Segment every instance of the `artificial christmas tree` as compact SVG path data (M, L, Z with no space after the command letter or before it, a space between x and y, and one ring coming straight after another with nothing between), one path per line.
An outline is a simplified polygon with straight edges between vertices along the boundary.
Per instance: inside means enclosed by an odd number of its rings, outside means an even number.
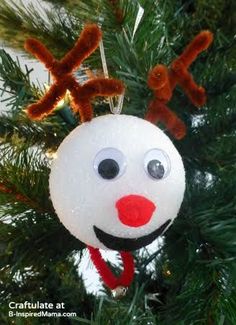
M187 134L182 140L171 139L183 158L187 184L184 201L177 218L163 237L163 242L157 251L141 256L135 253L136 270L134 282L125 298L117 302L108 294L98 297L87 293L83 281L77 272L78 254L84 254L84 244L75 239L60 223L54 211L49 195L48 179L52 157L63 140L81 121L78 115L72 113L70 95L59 104L53 114L40 121L32 121L26 116L26 107L40 99L46 91L43 85L37 86L31 82L30 71L25 70L2 49L0 55L0 72L4 91L10 93L7 113L2 113L0 121L1 145L0 194L1 212L0 235L1 254L0 271L1 323L24 323L25 319L17 317L9 318L9 302L23 303L27 301L56 303L63 302L67 312L76 312L77 316L47 318L31 317L25 321L31 324L91 324L228 324L236 323L235 260L235 214L236 208L235 137L235 52L233 34L233 3L215 2L210 9L212 14L208 14L207 1L194 1L191 6L183 1L111 1L107 0L91 1L66 1L48 1L49 9L41 9L44 14L40 14L34 4L1 1L0 24L2 38L8 41L8 46L22 48L26 37L37 37L53 50L54 57L61 58L73 45L86 22L94 22L101 25L108 69L110 75L123 81L126 86L124 105L122 113L144 118L147 106L153 95L147 84L148 71L158 64L167 65L181 53L184 46L202 29L211 29L215 36L214 45L191 66L194 79L205 87L208 99L204 107L197 111L178 86L168 106L186 124ZM96 51L76 73L76 78L86 80L92 75L101 74L102 65L99 51ZM109 113L109 105L105 99L97 99L93 104L96 116ZM159 123L166 133L165 125ZM149 271L150 264L154 270Z

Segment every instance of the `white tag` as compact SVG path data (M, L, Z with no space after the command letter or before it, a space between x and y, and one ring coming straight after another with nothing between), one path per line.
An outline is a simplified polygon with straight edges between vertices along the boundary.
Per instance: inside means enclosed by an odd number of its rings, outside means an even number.
M112 97L108 97L110 98L108 99L111 113L116 114L120 114L122 110L124 97L124 94L118 96L118 102L117 106L114 106L114 102ZM109 78L109 76L106 59L105 54L104 46L103 44L103 40L101 40L99 45L100 49L101 59L102 63L103 71L105 78Z
M136 19L133 31L132 40L130 41L133 41L134 37L140 23L144 13L144 9L139 5L141 4L138 4L139 8L136 18Z

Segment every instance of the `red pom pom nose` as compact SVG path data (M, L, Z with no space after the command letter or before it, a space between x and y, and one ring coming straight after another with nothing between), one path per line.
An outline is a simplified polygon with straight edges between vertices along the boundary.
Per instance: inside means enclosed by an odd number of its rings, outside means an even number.
M149 222L156 207L153 202L152 202L144 197L139 195L129 195L123 197L116 202L116 207L118 210L118 216L121 222L126 225L132 227L137 227L142 226Z

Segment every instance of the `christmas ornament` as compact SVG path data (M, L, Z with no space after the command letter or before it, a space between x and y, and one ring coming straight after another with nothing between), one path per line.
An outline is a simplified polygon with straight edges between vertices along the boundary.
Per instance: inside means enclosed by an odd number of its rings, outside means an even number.
M28 115L34 119L40 119L52 112L68 89L72 99L72 110L79 113L82 123L67 136L59 147L52 165L49 183L52 202L59 218L66 228L76 237L87 245L92 259L105 284L113 290L114 296L123 296L134 275L134 262L130 251L138 249L149 244L166 230L177 216L183 199L185 187L185 175L183 163L180 155L167 135L155 125L160 120L175 138L180 139L186 134L185 125L166 105L172 95L173 90L177 84L182 88L193 103L198 106L205 103L205 91L195 83L187 68L196 59L197 55L209 46L213 37L209 31L201 32L185 50L181 56L174 61L169 69L162 65L158 65L149 72L148 85L154 92L155 97L149 104L145 120L137 117L125 115L107 115L93 118L91 99L97 96L110 96L119 95L124 92L124 85L118 80L106 78L95 78L88 81L84 85L79 85L72 73L98 46L101 39L101 30L95 25L86 25L74 48L58 62L38 40L31 39L26 42L26 49L44 63L54 77L54 83L42 99L28 107ZM125 269L118 278L113 274L101 256L99 249L119 250Z

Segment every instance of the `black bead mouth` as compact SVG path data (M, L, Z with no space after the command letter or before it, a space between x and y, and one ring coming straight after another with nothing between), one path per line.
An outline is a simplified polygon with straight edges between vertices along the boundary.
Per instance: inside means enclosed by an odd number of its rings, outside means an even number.
M95 234L99 241L103 244L108 248L113 250L124 251L130 251L138 249L145 246L149 244L164 232L165 229L167 228L171 221L171 219L168 219L164 224L150 234L141 237L135 238L127 238L117 237L107 233L95 226L93 226Z

